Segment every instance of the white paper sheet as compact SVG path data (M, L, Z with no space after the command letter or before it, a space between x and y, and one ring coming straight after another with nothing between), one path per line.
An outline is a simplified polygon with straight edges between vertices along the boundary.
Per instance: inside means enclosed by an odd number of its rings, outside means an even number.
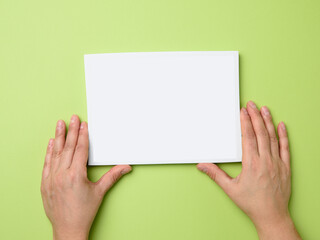
M84 55L89 133L89 165L144 164L192 163L205 162L234 162L241 161L241 139L240 120L238 52L233 51L209 52L164 52L89 54Z

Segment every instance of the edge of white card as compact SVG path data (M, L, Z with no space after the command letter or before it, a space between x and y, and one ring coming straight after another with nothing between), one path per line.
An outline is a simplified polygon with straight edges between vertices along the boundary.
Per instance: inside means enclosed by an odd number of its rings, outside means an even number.
M185 159L170 161L164 161L152 162L148 163L136 161L134 163L125 161L121 162L117 161L107 161L109 162L101 161L94 161L93 155L93 151L90 151L90 147L92 150L92 147L89 140L89 149L88 166L104 166L124 164L135 165L145 165L168 164L184 164L207 163L223 163L242 162L241 131L240 121L236 122L236 135L239 136L237 147L238 158L222 159L223 158L215 159L203 159L199 160L195 159L191 161L186 161ZM196 53L206 55L206 54L211 55L225 56L225 55L234 57L235 65L234 73L235 75L235 105L239 106L236 110L236 115L238 115L240 120L240 107L239 86L239 51L168 51L164 52L128 52L110 53L106 53L84 54L84 66L86 69L86 61L92 56L97 55L101 55L137 54L135 53L144 54L151 54L158 53L156 54L177 53L181 54ZM87 105L88 127L88 132L90 133L90 113L91 108L88 103L88 94L86 94L87 98ZM85 79L87 79L86 70L85 72ZM86 85L87 87L87 81L85 81Z

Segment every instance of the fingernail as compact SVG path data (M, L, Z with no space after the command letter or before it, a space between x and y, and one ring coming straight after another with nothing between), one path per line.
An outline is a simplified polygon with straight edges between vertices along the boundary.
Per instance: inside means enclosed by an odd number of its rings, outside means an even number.
M63 126L63 121L61 120L60 119L57 123L57 129L61 129Z
M83 121L80 126L80 129L84 129L84 127L85 123Z
M71 119L70 124L73 124L76 120L76 115L72 115Z
M247 116L248 114L248 113L246 109L247 108L242 107L243 114L244 112Z
M48 146L51 148L53 145L53 139L50 139L49 142Z
M250 107L254 109L257 108L254 102L250 101L248 103Z
M265 106L263 107L262 108L262 112L264 116L269 116L270 114L270 113L267 107Z
M284 123L285 122L281 122L280 124L282 129L285 131L286 131L286 127Z
M207 173L207 171L208 171L206 167L198 167L199 170L205 173Z
M130 172L131 170L131 168L127 168L125 169L124 169L121 171L121 175L124 175Z

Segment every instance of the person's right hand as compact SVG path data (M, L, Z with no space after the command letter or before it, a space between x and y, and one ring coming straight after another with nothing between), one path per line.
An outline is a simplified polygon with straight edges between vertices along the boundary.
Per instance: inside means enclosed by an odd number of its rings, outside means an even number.
M253 222L257 230L260 239L301 239L295 228L290 216L288 208L288 204L291 193L291 181L290 158L288 140L286 128L283 122L278 125L278 129L279 141L278 141L270 113L267 107L262 107L261 112L251 100L247 105L247 109L242 107L241 112L242 150L243 155L242 160L242 171L235 179L229 176L215 164L207 163L201 163L197 165L198 169L204 172L217 183L234 202L238 206L248 215Z

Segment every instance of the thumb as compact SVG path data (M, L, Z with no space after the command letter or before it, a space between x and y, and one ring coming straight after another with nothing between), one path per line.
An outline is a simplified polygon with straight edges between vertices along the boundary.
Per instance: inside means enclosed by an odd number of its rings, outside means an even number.
M197 168L201 171L205 173L214 181L228 194L229 190L230 187L232 182L232 178L225 172L216 165L211 163L199 163L197 166Z
M122 176L128 173L132 170L131 166L127 165L119 165L112 167L108 172L103 175L97 183L97 185L100 191L104 194L119 180Z

